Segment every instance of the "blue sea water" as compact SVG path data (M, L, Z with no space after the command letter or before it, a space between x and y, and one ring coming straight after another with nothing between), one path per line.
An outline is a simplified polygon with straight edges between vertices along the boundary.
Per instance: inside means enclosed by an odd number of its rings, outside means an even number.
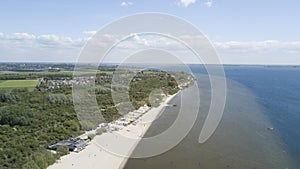
M125 168L131 169L138 168L150 169L155 168L196 168L268 168L299 168L300 164L300 103L300 69L292 67L250 66L224 66L228 89L226 106L222 121L215 133L209 141L202 145L196 142L205 117L201 112L207 111L209 106L209 87L205 86L202 82L207 80L206 71L204 67L200 65L190 65L190 68L197 78L197 83L204 92L201 94L202 98L197 122L186 138L177 146L164 154L155 157L142 159L130 159ZM167 109L161 119L154 123L147 132L148 136L155 135L168 127L167 122L171 124L176 116L174 108L170 108L170 110ZM181 99L176 99L172 101L178 105ZM268 131L267 127L271 127L275 129ZM143 142L141 142L138 147L143 147Z
M270 119L274 129L287 148L289 152L296 160L300 167L300 104L300 68L289 66L250 66L226 65L224 68L226 78L233 80L244 85L256 96L256 100L265 110L266 116ZM199 65L191 65L191 70L195 73L207 73L204 67Z
M225 66L226 77L230 79L234 80L248 87L256 96L257 102L261 104L265 109L266 114L270 120L273 125L274 129L278 134L280 138L294 158L299 164L300 154L300 85L300 69L296 68L288 67L247 67Z

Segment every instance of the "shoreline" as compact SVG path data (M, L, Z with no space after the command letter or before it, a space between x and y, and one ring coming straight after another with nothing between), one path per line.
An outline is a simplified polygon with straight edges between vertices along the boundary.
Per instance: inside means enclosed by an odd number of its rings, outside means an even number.
M77 153L75 152L71 152L67 155L62 157L55 163L46 169L80 169L84 168L95 169L101 168L118 169L123 168L126 164L130 156L140 141L152 124L161 114L164 109L173 98L183 90L179 90L178 92L172 95L168 95L161 104L157 107L152 108L136 120L135 124L131 124L123 128L122 130L104 133L101 135L96 135L87 147L83 150ZM119 152L121 153L112 153L114 152ZM119 137L120 135L125 137ZM126 138L132 138L130 139L124 139ZM113 152L109 152L111 149Z
M146 125L145 129L142 133L140 137L142 138L147 132L148 130L156 119L158 119L161 114L164 110L165 107L170 106L168 103L178 95L182 90L179 90L178 92L172 95L170 95L161 103L159 107L153 108L152 107L150 111L149 109L149 113L152 109L154 109L151 117L148 117L151 119L147 119L150 121L150 124ZM135 149L138 144L139 144L140 140L132 147L128 155L128 157L124 158L118 169L123 169L128 161L129 158ZM146 115L148 112L145 114Z

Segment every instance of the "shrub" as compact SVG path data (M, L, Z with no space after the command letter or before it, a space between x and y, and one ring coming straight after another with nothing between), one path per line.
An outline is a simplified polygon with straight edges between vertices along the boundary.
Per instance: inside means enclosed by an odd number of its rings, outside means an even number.
M66 146L61 146L56 149L58 150L56 150L58 155L63 156L69 154L69 148Z
M89 134L88 137L89 140L92 140L95 136L95 134Z

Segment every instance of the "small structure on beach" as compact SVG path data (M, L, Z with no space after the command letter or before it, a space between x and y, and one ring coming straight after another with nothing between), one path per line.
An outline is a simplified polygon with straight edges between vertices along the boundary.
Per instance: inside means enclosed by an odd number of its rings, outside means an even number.
M61 141L48 147L48 149L56 151L59 147L64 146L68 147L70 152L71 151L78 152L82 150L87 146L90 141L89 139L72 138L70 139Z

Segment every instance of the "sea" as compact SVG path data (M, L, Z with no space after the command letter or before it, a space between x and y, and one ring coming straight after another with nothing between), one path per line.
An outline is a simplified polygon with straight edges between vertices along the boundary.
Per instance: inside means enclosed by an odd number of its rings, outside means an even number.
M152 124L144 137L149 138L159 134L168 129L174 122L178 116L179 111L188 112L193 104L189 102L185 102L186 106L181 105L183 99L187 99L195 93L195 88L199 88L200 105L196 122L181 142L171 149L161 154L152 157L140 158L129 158L124 168L129 169L240 169L300 169L300 68L295 66L229 65L224 66L227 86L226 101L223 116L214 134L205 142L200 144L198 138L211 105L211 86L209 81L209 77L203 65L189 65L192 72L197 79L196 85L184 90L168 103L175 106L166 107L159 118ZM135 154L146 145L142 140L132 153L132 157L137 157ZM157 145L162 145L161 141L157 140Z

